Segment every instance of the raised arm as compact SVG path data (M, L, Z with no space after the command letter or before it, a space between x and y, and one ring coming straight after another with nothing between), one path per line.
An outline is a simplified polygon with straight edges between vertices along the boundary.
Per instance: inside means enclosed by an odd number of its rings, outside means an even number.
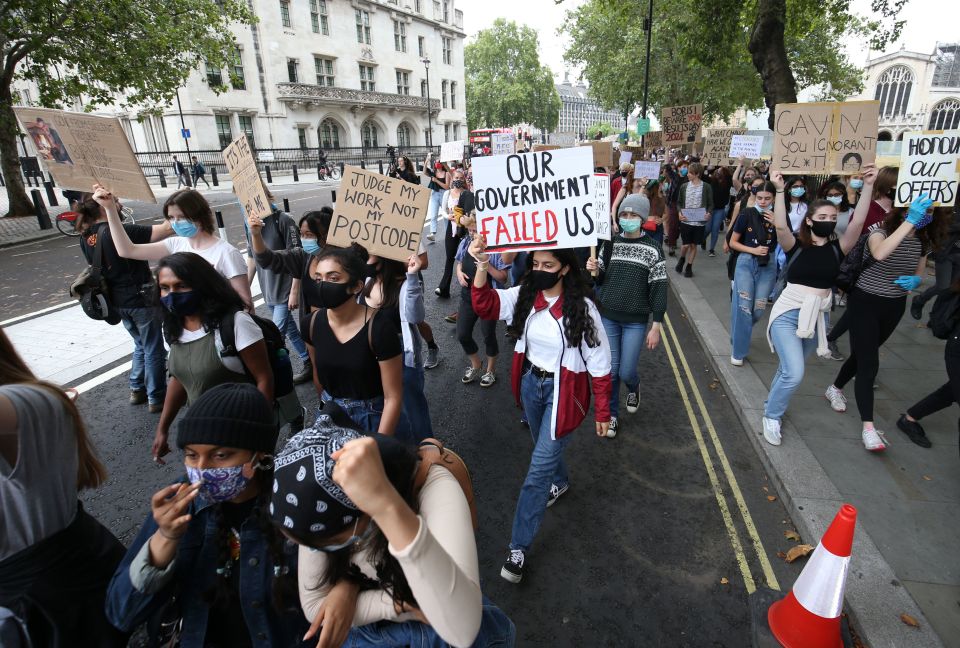
M167 246L162 242L153 242L145 244L134 244L130 239L122 224L117 208L115 198L111 192L97 183L94 187L93 198L104 210L107 215L111 237L119 256L129 259L148 261L156 261L166 256L169 252Z
M743 185L741 180L744 170L743 169L745 158L742 156L737 159L737 164L733 172L732 181L733 188L739 193Z
M786 254L796 245L796 239L790 227L787 217L784 188L785 182L782 174L778 171L771 175L771 182L776 186L775 205L774 214L776 231L778 242Z
M841 250L845 253L851 250L858 240L867 217L872 200L872 194L878 171L875 165L871 163L864 166L863 185L860 199L855 206L854 211L844 233L840 239Z
M933 201L928 198L926 194L922 194L912 202L902 224L891 234L883 238L871 235L868 240L871 254L877 261L884 261L916 227L923 217L928 209L933 205Z

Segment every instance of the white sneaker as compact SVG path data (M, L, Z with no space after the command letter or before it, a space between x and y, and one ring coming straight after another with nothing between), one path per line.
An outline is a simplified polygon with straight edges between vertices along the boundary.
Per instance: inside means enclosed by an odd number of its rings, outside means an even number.
M781 445L781 422L776 420L765 417L762 417L763 431L763 435L766 441L772 445L777 446Z
M883 433L875 429L862 429L862 439L865 449L872 452L881 452L887 449L888 443Z
M618 422L617 417L611 417L608 429L606 433L606 438L615 438L617 434L618 428Z
M832 409L837 412L842 413L846 411L846 406L847 400L842 391L831 384L827 389L824 395L829 402Z
M731 355L730 361L733 366L738 366L738 367L743 365L743 359L739 359L732 356Z
M467 384L471 383L481 376L482 372L481 368L473 368L472 366L468 366L465 371L461 379L462 383Z

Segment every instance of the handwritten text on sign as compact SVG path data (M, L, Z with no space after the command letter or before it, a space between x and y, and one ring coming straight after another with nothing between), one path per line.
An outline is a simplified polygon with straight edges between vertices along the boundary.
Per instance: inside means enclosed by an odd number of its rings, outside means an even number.
M858 173L863 165L874 162L876 155L876 140L878 129L879 101L865 101L865 102L777 104L774 129L773 166L784 175L795 174L832 173L850 175Z
M734 157L730 151L732 138L746 133L746 129L738 128L728 128L726 129L710 129L708 134L703 141L703 154L701 157L701 162L708 165L727 166L731 166L736 163Z
M736 135L731 138L729 153L730 158L736 159L743 157L748 160L760 158L762 152L763 136Z
M607 207L611 204L610 193L610 175L603 173L594 173L595 188L594 195L594 204L596 207L594 210L596 230L596 238L611 241L610 213Z
M357 167L346 165L340 184L328 242L333 245L347 248L353 241L365 247L370 254L405 262L410 255L417 253L431 193L427 187L384 176Z
M942 133L908 133L903 138L895 201L895 206L906 206L923 193L938 206L948 207L955 205L958 188L958 160L960 160L960 131L947 131Z
M513 133L491 133L491 155L501 155L514 153L516 144Z
M463 139L451 142L446 142L441 145L439 161L443 162L458 161L463 160L464 144Z
M662 118L661 122L663 137L662 141L663 145L668 146L700 142L702 138L701 124L702 120L702 104L696 104L685 106L667 107L663 108Z
M588 146L505 156L474 158L473 169L479 233L484 236L491 251L585 247L596 243L597 236L594 218L595 187L593 177L593 152Z
M246 134L240 134L223 152L223 156L233 183L233 191L248 215L264 218L271 214L272 210L256 166Z

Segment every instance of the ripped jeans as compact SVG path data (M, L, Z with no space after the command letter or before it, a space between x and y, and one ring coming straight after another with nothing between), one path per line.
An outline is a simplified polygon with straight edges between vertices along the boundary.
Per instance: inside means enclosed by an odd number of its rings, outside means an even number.
M759 257L741 252L737 260L733 285L733 300L731 306L731 332L732 357L741 360L748 355L754 325L762 318L767 309L768 300L777 276L777 265L772 257L766 266L759 266L758 261Z

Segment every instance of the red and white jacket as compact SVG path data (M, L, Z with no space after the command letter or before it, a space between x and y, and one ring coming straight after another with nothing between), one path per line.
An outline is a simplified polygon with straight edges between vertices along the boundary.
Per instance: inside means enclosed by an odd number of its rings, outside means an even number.
M551 307L540 291L524 324L523 333L516 344L512 366L511 383L517 404L521 405L521 381L525 356L527 332L532 323L541 326L547 318L556 329L555 349L558 359L554 366L540 368L554 371L554 390L551 423L553 440L571 433L583 421L590 406L591 386L595 400L595 421L607 423L610 419L609 405L611 390L611 352L599 312L591 300L587 300L588 315L592 318L600 345L590 348L584 339L578 348L571 348L566 339L563 327L563 293ZM503 320L511 322L519 293L519 286L508 289L492 289L488 283L482 288L472 287L473 308L480 318L487 320Z

